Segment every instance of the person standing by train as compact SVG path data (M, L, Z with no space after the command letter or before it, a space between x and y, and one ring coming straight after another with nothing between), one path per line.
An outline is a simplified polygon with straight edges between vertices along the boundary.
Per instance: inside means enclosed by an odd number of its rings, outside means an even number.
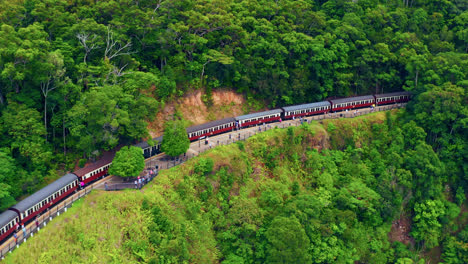
M17 238L18 240L17 232L14 233L15 244L17 244Z
M23 235L23 239L25 239L27 234L26 231L27 231L23 223L22 227Z

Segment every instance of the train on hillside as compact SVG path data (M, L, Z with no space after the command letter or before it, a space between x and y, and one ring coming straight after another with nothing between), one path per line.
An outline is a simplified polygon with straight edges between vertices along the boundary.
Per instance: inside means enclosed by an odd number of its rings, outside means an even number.
M357 109L372 106L377 106L408 102L411 96L409 92L397 92L392 93L345 98L292 106L234 117L226 118L187 128L187 137L192 141L226 132L266 123L277 122L283 120L322 114L333 112ZM36 217L65 198L78 189L81 184L86 185L108 175L108 170L112 162L115 152L106 152L101 159L72 173L68 173L30 196L11 207L0 215L0 243L12 235L21 225L31 221ZM142 148L144 157L148 158L161 153L161 148L162 136L153 139L154 145L150 145L146 140L134 146Z

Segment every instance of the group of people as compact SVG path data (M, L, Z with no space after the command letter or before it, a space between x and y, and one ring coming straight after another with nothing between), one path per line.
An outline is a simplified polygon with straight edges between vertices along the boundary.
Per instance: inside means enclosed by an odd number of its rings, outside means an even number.
M139 175L136 180L135 178L134 185L135 183L135 189L140 189L146 184L155 176L157 172L156 169L152 168L149 168L145 170L145 175L141 177Z
M299 116L299 120L302 125L305 121L305 123L310 123L310 119L309 121L305 118L304 118L301 116ZM292 118L293 122L295 120L295 116L293 116ZM281 123L281 120L280 121Z
M16 228L16 230L13 236L16 244L18 243L18 235L20 231L20 226L18 222L15 226ZM21 224L21 230L23 233L23 239L26 238L27 234L27 230L24 224L25 223ZM36 227L36 229L39 230L39 222L38 217L36 217L35 221Z

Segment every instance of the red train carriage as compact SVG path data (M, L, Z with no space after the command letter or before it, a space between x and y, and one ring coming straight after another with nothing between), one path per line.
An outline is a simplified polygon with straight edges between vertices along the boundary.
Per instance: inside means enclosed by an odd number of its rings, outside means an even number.
M384 105L388 104L401 103L408 102L410 98L411 94L410 92L394 92L396 93L391 93L381 94L375 95L377 105Z
M191 142L200 138L214 135L226 132L231 131L235 128L235 118L231 117L223 119L214 121L203 124L190 127L186 129L187 135Z
M332 111L342 111L348 109L353 109L367 107L374 105L375 105L375 100L374 96L370 95L365 96L353 97L348 98L338 99L329 100L332 105Z
M16 225L20 223L19 216L16 212L9 210L8 210L0 214L0 243L2 242L10 236L16 229Z
M113 159L115 155L115 152L106 152L101 159L78 170L74 172L78 177L80 181L85 183L83 184L87 184L100 178L101 177L105 176L108 174L108 170Z
M9 209L16 212L20 217L20 223L26 223L50 207L57 203L61 200L66 197L77 189L78 185L78 179L76 175L71 173L69 173L50 184L28 197Z
M236 121L236 125L240 128L248 127L254 125L266 123L278 121L281 119L281 115L284 111L281 109L276 109L268 111L267 111L250 114L236 117L235 119Z
M284 112L284 115L283 113L285 119L291 119L292 117L296 117L307 116L326 113L331 110L331 105L329 101L324 101L322 102L312 103L292 106L284 107L282 108Z

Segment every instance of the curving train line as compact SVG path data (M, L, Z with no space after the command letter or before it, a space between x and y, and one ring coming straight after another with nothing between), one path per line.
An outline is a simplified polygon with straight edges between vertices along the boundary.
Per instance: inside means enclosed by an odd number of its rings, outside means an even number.
M192 141L211 136L235 130L266 123L277 122L283 120L323 114L331 112L346 111L360 108L408 102L412 96L409 92L394 92L396 93L379 94L337 99L300 105L289 106L277 109L222 119L195 126L190 127L186 129L188 138ZM108 175L108 170L112 162L115 152L109 152L104 154L101 159L72 173L68 173L15 205L11 207L0 215L0 244L10 237L22 225L32 221L36 217L62 200L77 190L77 189ZM134 146L142 148L144 157L148 158L161 153L161 148L162 136L153 139L154 145L149 145L146 140Z

